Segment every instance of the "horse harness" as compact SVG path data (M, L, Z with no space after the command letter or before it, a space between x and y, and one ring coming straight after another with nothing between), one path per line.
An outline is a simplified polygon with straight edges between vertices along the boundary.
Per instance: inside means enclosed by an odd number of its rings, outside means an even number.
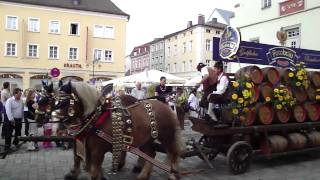
M138 148L132 145L134 140L132 134L133 127L130 113L128 110L143 103L144 103L144 107L150 119L151 137L155 140L158 136L157 124L155 118L155 114L152 108L152 104L148 102L138 101L131 105L125 107L122 105L120 97L116 96L112 101L112 107L106 107L106 103L99 106L96 111L89 115L83 124L81 124L81 128L76 133L70 134L76 137L85 132L90 132L96 135L112 145L112 171L117 172L119 168L119 164L122 152L130 152L142 158L163 170L168 173L175 172L169 166L154 159L143 152ZM101 130L96 126L96 122L99 118L101 114L105 112L111 110L112 126L112 135L110 135ZM68 117L59 117L64 119L63 122L67 121L74 116L74 112L73 105L80 100L74 95L65 94L59 97L58 95L58 100L70 98L70 106L68 109Z

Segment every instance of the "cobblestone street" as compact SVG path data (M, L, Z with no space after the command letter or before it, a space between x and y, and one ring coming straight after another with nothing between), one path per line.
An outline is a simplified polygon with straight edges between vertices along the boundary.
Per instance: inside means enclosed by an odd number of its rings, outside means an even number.
M207 180L211 179L222 180L276 180L315 180L319 179L320 173L320 155L314 154L302 154L277 158L272 160L260 159L254 159L251 168L247 173L240 175L232 175L228 170L226 159L224 156L219 155L213 162L214 169L210 169L202 160L197 157L193 157L181 160L180 166L182 171L191 171L195 173L181 177L185 180ZM9 155L4 159L0 159L0 180L62 180L64 175L69 171L72 166L72 151L70 150L65 151L55 147L54 148L46 149L41 148L39 152L28 152L26 149L26 144L23 144L19 150ZM124 169L116 175L109 175L108 172L110 170L111 154L107 154L104 161L103 167L105 176L109 179L120 180L128 180L135 179L136 175L131 173L131 169L136 161L136 157L132 155L127 156L127 163ZM150 179L155 180L166 179L166 174L157 168L155 168ZM188 128L183 132L185 140L192 137L198 138L200 135L193 132ZM160 159L164 159L164 155L160 153L157 157Z

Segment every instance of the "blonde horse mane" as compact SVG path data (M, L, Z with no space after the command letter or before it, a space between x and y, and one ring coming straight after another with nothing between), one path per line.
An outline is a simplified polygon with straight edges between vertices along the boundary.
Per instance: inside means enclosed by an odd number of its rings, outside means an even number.
M83 105L84 111L84 116L87 116L95 110L99 103L100 94L98 90L91 86L86 83L82 82L72 82L72 86L75 90Z

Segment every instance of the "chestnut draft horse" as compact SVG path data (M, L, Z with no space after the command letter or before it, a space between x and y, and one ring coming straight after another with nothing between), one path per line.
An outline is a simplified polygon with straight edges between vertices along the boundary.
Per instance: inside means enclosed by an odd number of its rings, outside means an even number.
M180 146L181 144L179 123L175 114L168 106L161 102L156 100L147 100L139 101L131 96L125 95L120 97L123 107L129 112L132 126L132 132L130 134L133 138L132 146L137 147L149 156L153 158L157 155L153 144L154 139L151 136L150 118L146 110L145 103L150 103L155 116L156 126L158 133L157 139L161 144L167 153L167 157L166 161L171 168L172 172L170 172L169 179L177 179L174 173L178 166L178 161L180 154ZM97 111L97 108L101 107L101 98L102 96L96 89L85 83L79 82L70 82L61 87L59 92L57 95L57 101L53 114L62 121L71 132L79 132L90 116ZM88 171L92 179L104 179L101 166L103 162L105 153L114 151L113 145L101 138L96 133L87 133L81 138L85 138L86 158L86 171ZM113 114L108 116L97 128L108 135L112 136L114 119ZM153 165L150 162L146 161L142 170L136 179L149 179ZM122 151L118 168L123 167L126 153ZM111 107L112 99L104 100L107 107ZM76 173L73 177L77 177ZM110 115L112 110L105 110L110 111Z
M46 122L50 121L52 118L51 114L54 109L53 110L55 103L55 95L58 89L56 86L54 87L52 82L48 84L42 81L43 90L41 91L40 96L40 97L37 103L38 107L35 112L35 121L37 122L38 126L41 126ZM72 171L71 169L70 177L72 176L71 174L76 174L81 172L76 172L76 170L80 170L80 166L81 158L76 153L76 147L77 146L73 145L74 157L74 166ZM66 136L68 135L66 130L58 128L56 134L57 132L57 136ZM65 148L70 146L69 142L64 144ZM59 81L58 87L63 86L62 85L62 81Z

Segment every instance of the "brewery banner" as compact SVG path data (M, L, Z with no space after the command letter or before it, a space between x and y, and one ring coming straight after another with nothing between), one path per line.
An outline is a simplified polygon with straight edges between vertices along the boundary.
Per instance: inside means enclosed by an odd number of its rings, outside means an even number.
M223 59L219 53L222 49L219 49L220 38L213 37L213 60L223 61L228 62L237 62L244 63L266 65L271 65L281 67L290 67L294 66L298 62L303 62L306 64L307 68L320 69L320 51L308 50L307 49L291 48L258 43L243 41L240 42L239 48L236 54L237 58L229 59Z

